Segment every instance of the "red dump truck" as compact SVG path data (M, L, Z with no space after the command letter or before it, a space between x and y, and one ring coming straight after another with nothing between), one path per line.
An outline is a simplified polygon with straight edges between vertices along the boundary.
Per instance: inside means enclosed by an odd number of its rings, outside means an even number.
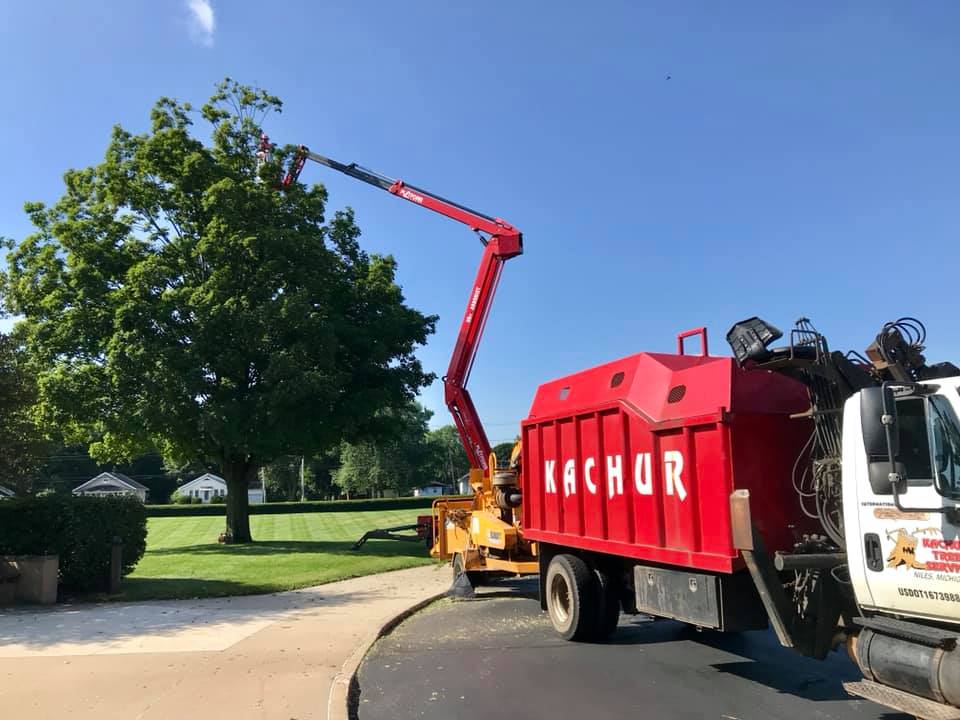
M791 551L800 531L812 531L810 520L795 512L795 494L791 489L791 467L810 437L811 421L790 419L808 407L806 390L800 383L775 374L739 371L732 358L641 353L541 385L522 428L523 463L524 537L539 543L544 601L561 633L574 640L606 633L578 615L592 584L576 588L561 571L571 574L581 563L600 570L608 583L636 590L628 608L690 622L700 626L736 630L765 627L767 619L734 543L729 496L737 489L748 490L757 527L771 550ZM620 601L609 605L605 627L615 626Z

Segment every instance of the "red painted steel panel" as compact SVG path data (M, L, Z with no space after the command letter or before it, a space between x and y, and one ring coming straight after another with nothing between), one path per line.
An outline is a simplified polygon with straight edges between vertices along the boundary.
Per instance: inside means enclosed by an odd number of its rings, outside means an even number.
M800 532L808 529L791 486L790 470L812 428L808 420L791 420L788 415L805 410L808 404L803 385L772 373L740 371L730 358L681 356L642 353L543 384L538 390L529 417L523 422L524 456L522 482L527 513L524 530L526 538L667 564L730 572L740 565L732 544L728 499L734 488L750 488L754 517L771 550L789 550Z
M645 425L642 419L632 413L624 412L624 419L628 429L632 462L630 462L632 483L632 498L635 534L634 541L639 544L657 547L664 544L663 512L659 490L655 494L653 489L662 487L659 463L654 463L653 458L658 456L656 445L656 437L651 433L645 431Z
M699 427L695 429L696 445L696 466L698 494L697 501L700 520L700 535L702 546L713 548L721 554L729 555L733 553L729 513L725 510L719 513L717 508L726 508L729 501L728 489L732 487L730 475L729 458L725 442L726 438L720 425L708 427Z
M603 485L603 480L601 476L602 468L597 467L596 458L600 456L598 450L600 439L599 423L596 415L589 415L579 419L580 427L581 459L580 464L583 475L581 490L583 494L584 528L584 536L603 539L607 536L603 496L600 491Z
M576 434L576 426L574 420L564 420L559 423L560 429L560 453L557 457L558 490L562 498L562 514L561 525L564 532L575 536L583 534L582 509L580 503L581 495L578 491L580 483L578 481L579 449Z
M690 503L686 502L690 493L686 486L691 484L686 476L687 464L685 449L685 437L682 430L672 430L660 434L660 453L652 459L660 464L662 483L659 494L663 507L666 546L691 551L697 550L690 512Z
M559 507L560 497L557 486L555 459L559 453L556 423L548 423L543 426L541 430L540 444L543 455L543 462L538 467L542 471L540 485L543 489L543 523L540 527L547 531L557 532L561 530L560 519L562 514Z
M633 491L629 457L624 448L625 416L620 412L608 412L603 417L603 453L597 457L597 464L603 468L603 482L601 487L608 540L630 543L630 507ZM608 463L605 458L615 458Z
M522 506L523 524L540 527L544 527L544 492L542 482L542 474L538 473L530 476L528 484L529 493ZM542 450L541 446L542 434L528 428L523 428L521 439L524 455L532 466L542 466Z

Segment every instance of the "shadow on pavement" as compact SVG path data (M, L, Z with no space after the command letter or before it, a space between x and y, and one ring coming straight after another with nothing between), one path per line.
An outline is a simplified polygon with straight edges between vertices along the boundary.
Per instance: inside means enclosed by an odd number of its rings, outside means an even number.
M847 702L855 700L842 687L843 682L861 679L860 672L844 652L834 652L822 661L804 657L792 650L781 646L770 630L735 633L724 633L717 631L701 631L687 624L640 615L623 615L617 632L603 643L580 646L581 651L602 651L602 646L609 646L612 653L618 647L628 650L629 646L643 646L650 649L659 648L659 654L669 662L695 656L708 667L721 674L761 685L781 693L814 702ZM536 579L499 581L493 588L483 588L471 602L476 603L499 598L534 599L538 597ZM908 720L908 716L893 711L882 715L883 720ZM711 650L741 658L716 662L716 654L709 655Z

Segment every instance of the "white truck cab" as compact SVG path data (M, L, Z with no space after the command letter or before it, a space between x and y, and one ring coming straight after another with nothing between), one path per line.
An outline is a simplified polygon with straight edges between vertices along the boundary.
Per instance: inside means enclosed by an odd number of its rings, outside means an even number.
M861 391L845 401L843 419L842 493L849 574L858 604L863 611L960 624L960 518L957 511L960 500L960 376L915 384L889 386L888 402L892 401L895 412L887 414L895 440L896 473L901 478L894 493L886 441L879 447L876 437L883 410L867 396L882 393L880 388Z

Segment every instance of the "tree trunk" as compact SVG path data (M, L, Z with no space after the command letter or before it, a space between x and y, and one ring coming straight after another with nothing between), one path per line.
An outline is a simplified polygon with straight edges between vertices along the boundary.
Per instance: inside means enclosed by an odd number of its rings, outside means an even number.
M226 508L226 533L231 543L248 543L253 541L250 533L248 489L251 480L256 477L257 469L256 464L247 460L225 462L222 468L227 487Z

